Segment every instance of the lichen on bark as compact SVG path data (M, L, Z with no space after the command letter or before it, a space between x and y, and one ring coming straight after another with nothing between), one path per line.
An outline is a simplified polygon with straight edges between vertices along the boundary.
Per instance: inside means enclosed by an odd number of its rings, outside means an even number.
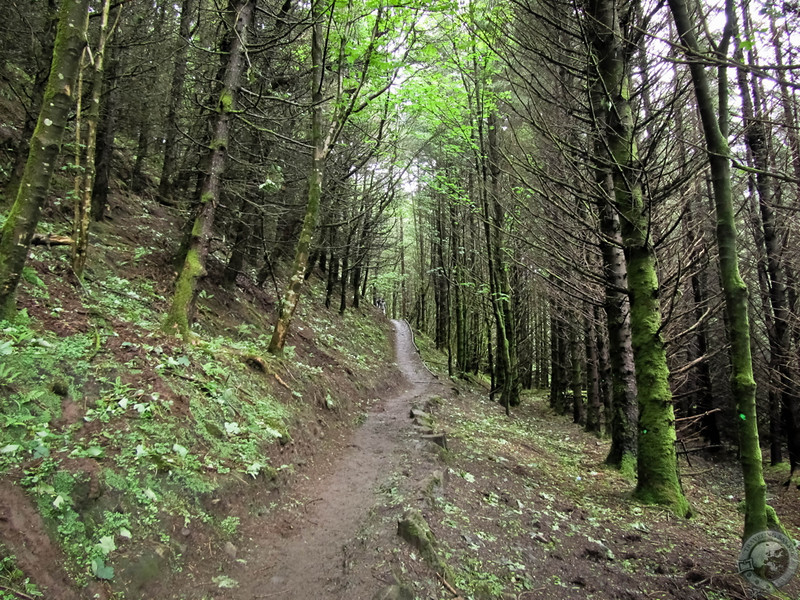
M31 240L37 226L61 146L69 111L72 106L75 83L80 66L80 59L85 43L86 22L88 18L88 0L64 0L61 5L58 30L54 46L50 73L37 124L31 139L29 152L15 201L10 211L0 234L0 319L12 319L16 312L15 294L27 256Z

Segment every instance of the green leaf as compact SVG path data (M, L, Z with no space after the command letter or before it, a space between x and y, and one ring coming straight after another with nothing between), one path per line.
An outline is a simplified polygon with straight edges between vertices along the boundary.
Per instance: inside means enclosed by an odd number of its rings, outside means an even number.
M257 477L261 470L263 469L264 465L257 461L249 465L246 469L246 473L250 475L254 478Z
M12 454L16 452L20 447L19 445L15 444L8 444L0 449L0 454Z
M113 536L102 536L99 543L95 544L95 547L99 549L105 556L117 549Z
M45 458L50 457L50 451L48 447L42 444L40 444L34 448L34 459Z
M93 446L86 449L86 456L96 458L104 456L104 448L97 446Z
M113 567L106 566L104 560L97 558L92 560L91 566L92 572L98 579L109 580L113 579L114 575L114 571Z
M181 458L185 458L189 452L188 449L181 445L177 443L175 443L172 448Z
M225 575L221 575L212 578L212 581L217 584L218 588L235 588L239 585L237 581Z

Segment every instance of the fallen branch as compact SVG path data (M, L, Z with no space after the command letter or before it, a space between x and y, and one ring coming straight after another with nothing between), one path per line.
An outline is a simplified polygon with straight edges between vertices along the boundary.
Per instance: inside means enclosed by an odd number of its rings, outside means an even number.
M290 387L286 384L280 376L277 373L274 375L277 381L290 392L292 391Z
M690 476L697 476L706 474L714 470L714 466L700 471L690 472L685 472L681 473L681 475Z
M51 234L45 234L35 233L31 240L31 245L48 246L62 246L67 245L72 246L75 242L71 237L67 236Z
M25 600L34 600L33 597L20 591L6 586L0 585L0 590L8 592L17 596Z
M441 581L443 585L449 592L455 596L454 600L463 600L459 593L444 577L444 576L437 572L437 575Z

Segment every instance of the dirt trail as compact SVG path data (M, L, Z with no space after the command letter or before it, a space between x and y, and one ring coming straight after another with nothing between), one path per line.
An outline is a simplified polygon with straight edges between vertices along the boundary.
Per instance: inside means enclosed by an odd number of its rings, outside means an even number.
M243 557L246 562L237 566L230 575L240 583L237 589L225 590L225 598L248 600L267 598L304 599L369 598L382 584L367 575L348 570L349 553L378 498L378 484L397 469L402 454L407 448L406 442L414 435L408 414L412 400L431 394L437 384L416 354L408 324L395 320L393 324L396 332L395 348L398 366L406 381L396 394L377 405L354 435L347 452L319 479L299 484L299 497L307 499L303 516L294 523L288 537L282 537L274 531L246 531L253 538Z

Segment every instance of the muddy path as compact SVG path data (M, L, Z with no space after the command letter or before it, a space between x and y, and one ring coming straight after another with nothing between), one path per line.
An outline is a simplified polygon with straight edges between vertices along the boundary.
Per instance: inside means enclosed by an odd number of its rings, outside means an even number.
M405 322L394 320L396 362L405 382L374 407L350 441L345 453L315 478L299 482L292 494L296 504L290 526L270 528L275 525L275 518L250 524L242 532L245 541L238 560L226 570L239 586L224 590L224 597L239 600L278 598L285 600L317 598L368 598L383 585L368 570L351 569L354 548L365 546L363 531L371 514L379 508L379 485L399 469L401 460L416 436L409 418L411 404L440 390L441 386L424 367L415 349L409 327Z

